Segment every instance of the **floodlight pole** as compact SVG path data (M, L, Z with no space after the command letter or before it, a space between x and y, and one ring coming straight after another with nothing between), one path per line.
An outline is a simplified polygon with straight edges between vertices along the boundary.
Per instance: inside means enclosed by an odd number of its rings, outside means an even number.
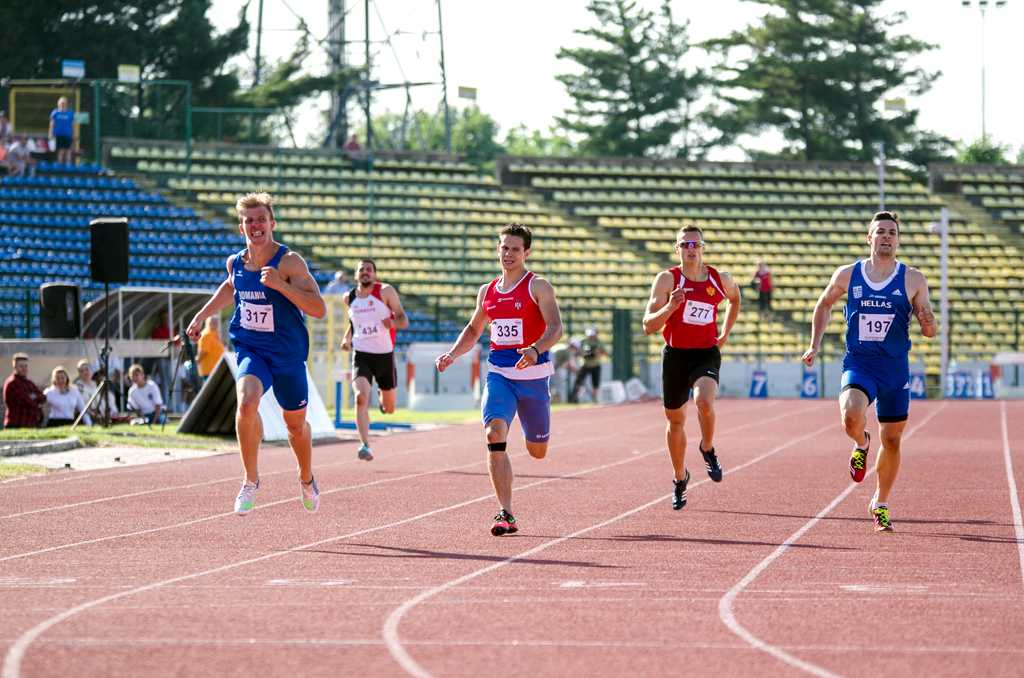
M442 91L445 125L445 130L446 150L449 155L452 153L452 142L450 113L447 95L447 85L444 46L441 0L436 0L438 15L438 32L440 44L440 63L442 83Z
M949 244L948 234L949 230L949 208L942 207L939 226L940 244L940 311L941 319L940 336L940 391L941 397L945 397L947 384L947 376L949 361L950 322L949 309L948 266Z
M884 141L880 141L875 144L878 152L877 158L878 174L878 185L879 211L885 211L885 146Z
M975 0L981 16L981 42L980 46L981 58L981 116L982 140L987 139L986 112L986 63L985 40L985 27L986 11L990 6L996 9L1005 7L1007 0ZM973 0L961 0L962 6L968 8L975 4Z

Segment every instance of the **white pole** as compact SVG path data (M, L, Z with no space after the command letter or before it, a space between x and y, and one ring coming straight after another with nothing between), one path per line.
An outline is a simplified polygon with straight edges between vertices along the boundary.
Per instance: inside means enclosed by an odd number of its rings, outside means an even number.
M949 209L944 206L941 210L941 219L939 227L940 241L940 314L941 318L940 341L940 379L941 397L945 397L946 392L949 357L950 322L949 313L948 267L949 241L948 235L949 229Z
M880 141L876 144L878 152L877 160L878 166L878 185L879 207L879 211L885 211L885 143Z

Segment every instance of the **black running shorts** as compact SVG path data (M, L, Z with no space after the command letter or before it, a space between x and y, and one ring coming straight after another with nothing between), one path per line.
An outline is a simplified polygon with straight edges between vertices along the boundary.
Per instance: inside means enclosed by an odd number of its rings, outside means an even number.
M397 376L393 352L382 354L353 351L353 365L356 378L364 376L372 385L375 379L379 390L386 391L396 388L397 382Z
M663 351L662 381L663 385L663 404L666 409L677 409L685 405L689 398L692 387L699 378L708 376L718 383L721 363L721 355L718 347L687 349L674 348L666 345Z

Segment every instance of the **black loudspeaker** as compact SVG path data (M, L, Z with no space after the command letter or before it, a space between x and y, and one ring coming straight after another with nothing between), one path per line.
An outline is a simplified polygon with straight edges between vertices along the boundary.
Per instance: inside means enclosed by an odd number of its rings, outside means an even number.
M129 281L129 252L128 221L126 217L118 218L97 218L90 221L91 250L90 267L92 281L106 283L124 283Z
M40 333L42 338L73 339L78 338L81 332L80 315L80 291L77 285L56 282L40 285Z

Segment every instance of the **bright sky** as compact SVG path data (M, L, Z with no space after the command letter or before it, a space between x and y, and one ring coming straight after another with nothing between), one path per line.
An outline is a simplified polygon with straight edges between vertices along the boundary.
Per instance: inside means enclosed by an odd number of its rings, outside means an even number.
M518 125L546 130L570 104L564 88L553 76L571 69L569 64L554 57L560 47L583 44L573 30L593 24L584 0L442 0L449 104L467 103L457 98L458 86L477 87L479 107L500 122L501 134ZM919 98L908 97L909 106L921 108L920 125L956 139L973 140L981 136L982 17L976 0L966 9L959 0L886 0L884 12L906 11L908 20L896 29L938 46L916 63L928 70L943 72L929 93ZM375 73L381 82L440 81L436 4L431 0L376 0L370 4L370 37L379 42L372 45ZM1024 0L1009 0L1003 8L988 8L984 25L987 133L997 141L1012 146L1013 157L1024 145L1024 89L1020 85L1020 27L1024 25ZM327 0L264 0L263 56L272 60L286 56L296 38L297 15L301 13L317 38L327 37ZM690 20L689 35L693 42L720 36L753 22L762 8L758 4L741 0L671 0L676 21ZM349 58L353 64L363 64L364 4L358 0L346 0L348 26ZM217 27L228 27L235 19L240 3L230 0L214 0L212 18ZM440 86L413 89L413 108L433 108L441 98ZM298 139L318 139L322 134L318 116L308 112L300 117ZM400 112L405 104L405 93L400 91L377 97L374 107ZM248 12L253 31L247 68L255 52L255 32L258 0L251 1ZM319 48L308 66L321 70L327 61ZM639 0L641 5L656 9L660 0ZM723 153L721 159L741 159L733 153Z

